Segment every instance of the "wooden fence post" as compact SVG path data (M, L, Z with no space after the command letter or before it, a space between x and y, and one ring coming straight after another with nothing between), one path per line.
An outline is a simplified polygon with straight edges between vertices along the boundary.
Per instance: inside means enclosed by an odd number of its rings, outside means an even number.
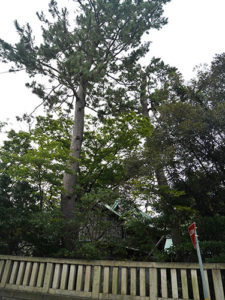
M157 269L155 268L150 268L150 300L157 300L158 293L157 280Z
M46 271L44 279L43 292L46 293L47 293L49 289L51 284L51 280L53 275L53 264L51 263L47 263Z
M221 274L220 270L212 270L213 281L214 287L215 292L216 300L220 300L225 299L224 296L223 286Z
M11 268L12 262L11 260L7 260L5 265L3 273L2 278L0 285L0 289L1 287L4 288L9 278L11 272Z

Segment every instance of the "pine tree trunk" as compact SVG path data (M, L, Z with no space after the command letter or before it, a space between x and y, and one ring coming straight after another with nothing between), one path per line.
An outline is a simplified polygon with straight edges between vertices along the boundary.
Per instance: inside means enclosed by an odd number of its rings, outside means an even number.
M149 113L147 96L146 93L146 89L147 85L146 76L142 73L142 78L140 96L140 100L142 109L142 113L145 117L150 119L151 120ZM155 175L159 186L169 186L165 173L163 169L162 165L158 164L159 165L154 166ZM170 229L171 235L173 242L174 245L176 246L180 245L181 241L181 237L179 229L179 225L175 222L170 222L172 223L167 225ZM161 201L165 201L162 199L167 196L161 196ZM152 107L152 110L154 110L154 107ZM148 144L148 139L147 142Z
M140 95L140 99L142 110L142 112L143 116L150 119L148 108L148 103L146 94L147 82L146 75L144 74L142 74L141 88Z
M61 207L63 215L65 222L65 227L64 244L67 250L73 250L73 242L78 238L79 230L71 221L74 219L74 214L77 202L79 201L78 185L79 159L80 159L82 143L83 139L84 127L85 105L85 85L81 83L79 89L77 93L75 110L74 117L74 122L72 135L70 149L70 154L73 162L68 161L69 169L71 170L71 174L65 173L63 180L64 193L61 199Z

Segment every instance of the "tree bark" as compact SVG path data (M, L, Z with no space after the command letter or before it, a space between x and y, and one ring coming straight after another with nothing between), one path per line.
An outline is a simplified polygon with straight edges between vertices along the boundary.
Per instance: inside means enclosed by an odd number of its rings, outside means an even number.
M142 112L143 116L150 119L148 108L148 103L146 95L147 81L146 75L144 74L142 74L141 79L142 77L141 86L140 95L140 99L142 110Z
M74 218L74 214L77 202L79 201L78 183L79 161L81 154L81 150L83 138L84 130L85 104L85 100L86 92L85 83L81 82L76 96L76 100L74 116L74 122L71 141L70 150L71 161L68 161L68 165L71 173L65 173L63 178L63 182L64 192L62 196L61 203L61 208L65 222L65 227L64 244L67 250L73 250L73 242L77 239L79 232L79 228L76 228L76 225L71 222Z

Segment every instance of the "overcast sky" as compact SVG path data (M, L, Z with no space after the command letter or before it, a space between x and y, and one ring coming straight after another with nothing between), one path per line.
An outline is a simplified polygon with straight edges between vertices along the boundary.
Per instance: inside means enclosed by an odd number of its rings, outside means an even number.
M225 40L224 36L225 26L225 0L173 0L165 6L165 11L164 15L168 18L168 24L159 31L153 31L150 35L152 42L150 56L161 57L166 63L177 67L187 81L193 76L193 68L197 65L210 62L216 53L221 53L225 51ZM33 109L40 101L36 96L32 95L30 91L24 85L27 80L26 75L21 72L14 74L2 73L8 70L7 65L0 64L0 76L1 98L0 121L8 121L13 124L16 115L20 115L24 113L30 113ZM35 12L42 10L46 11L49 0L0 0L0 38L13 43L18 38L14 28L13 22L16 18L22 24L29 22L33 28L38 30L38 21ZM70 0L58 0L59 3L66 6L69 4Z

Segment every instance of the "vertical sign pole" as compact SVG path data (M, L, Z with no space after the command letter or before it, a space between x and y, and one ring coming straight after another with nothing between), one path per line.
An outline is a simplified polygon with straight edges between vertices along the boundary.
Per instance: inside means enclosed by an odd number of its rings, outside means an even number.
M209 296L206 282L204 273L202 260L201 255L199 244L197 232L195 227L196 246L196 247L198 258L199 263L200 267L200 271L202 280L204 296L205 300L209 300Z

